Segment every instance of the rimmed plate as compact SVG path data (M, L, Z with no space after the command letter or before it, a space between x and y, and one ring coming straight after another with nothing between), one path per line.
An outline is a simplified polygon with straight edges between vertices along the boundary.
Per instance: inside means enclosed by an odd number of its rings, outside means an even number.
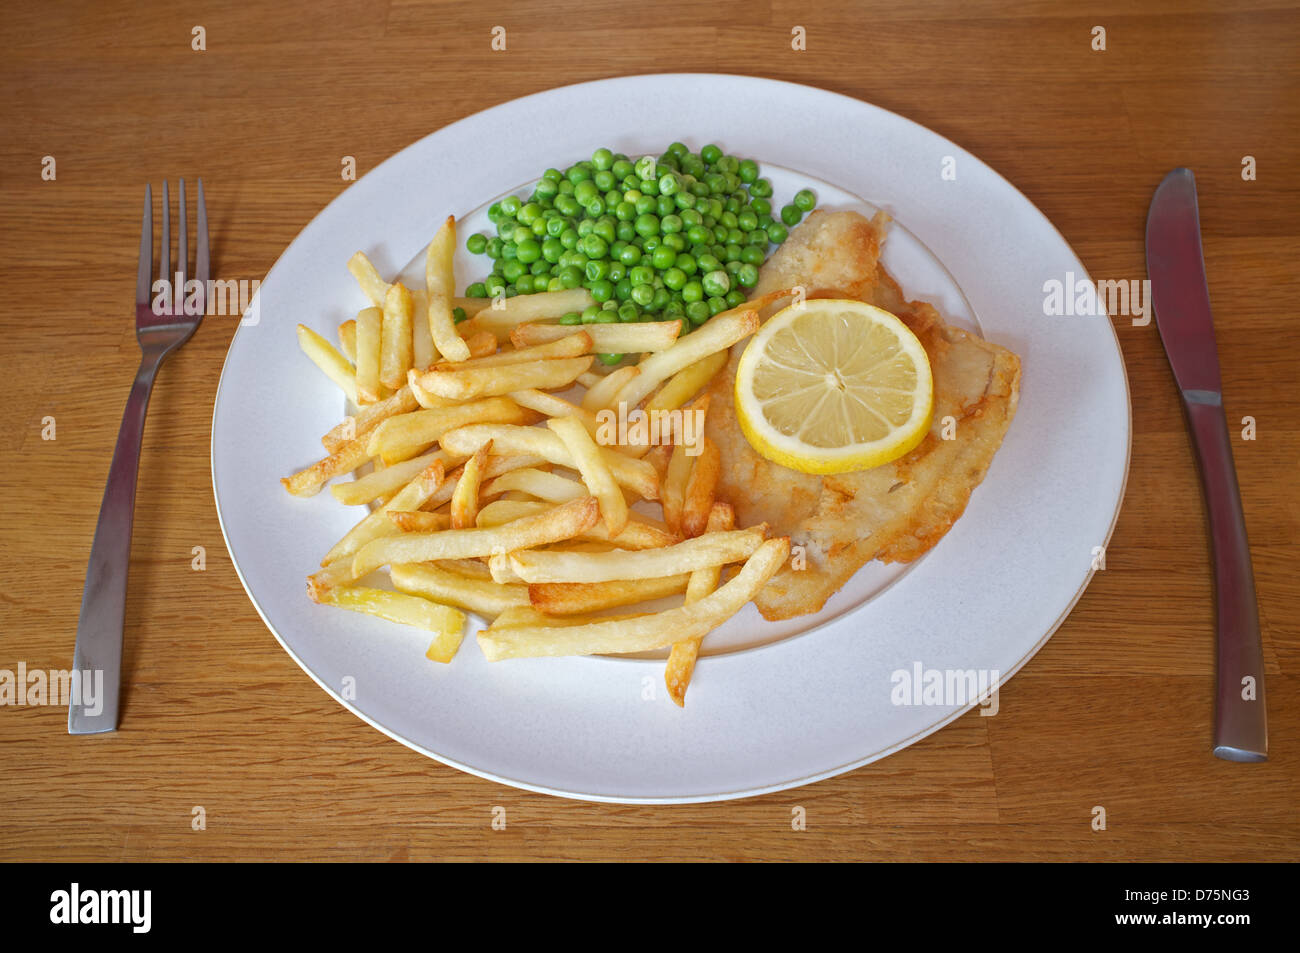
M518 787L585 799L647 803L725 799L791 787L851 769L903 748L960 715L974 700L948 698L936 704L895 705L896 671L983 672L1000 684L1029 659L1062 621L1090 579L1096 547L1106 545L1123 495L1130 435L1127 383L1115 335L1106 317L1046 317L1043 283L1087 272L1050 222L1005 180L959 147L906 119L849 98L804 86L740 76L666 74L592 82L529 96L463 119L401 151L341 194L291 244L260 287L256 324L243 325L234 337L218 389L213 421L212 466L218 512L236 570L260 614L286 650L330 695L386 734L447 764ZM661 662L597 658L521 660L488 665L470 639L449 667L423 661L420 636L378 620L313 605L305 598L304 577L357 516L326 493L305 501L285 495L278 479L320 456L319 436L338 421L338 392L297 350L293 326L300 321L327 335L365 303L343 265L359 247L387 274L404 270L449 211L472 231L488 202L549 166L568 164L603 144L630 154L658 151L677 138L697 148L708 140L760 161L783 197L811 179L824 205L885 208L898 220L887 243L886 261L908 295L933 300L953 319L1018 352L1025 364L1019 413L984 482L949 535L909 571L868 565L819 616L769 625L750 607L711 642L715 655L699 665L684 711L664 697ZM629 101L638 103L637 133L617 133L594 117L617 115ZM501 130L526 126L546 135L502 138ZM463 257L457 274L483 267ZM504 141L502 150L482 151L484 141Z

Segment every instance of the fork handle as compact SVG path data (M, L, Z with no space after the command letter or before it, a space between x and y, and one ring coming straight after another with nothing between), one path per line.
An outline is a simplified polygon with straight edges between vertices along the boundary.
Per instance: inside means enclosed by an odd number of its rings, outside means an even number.
M1225 415L1219 395L1194 390L1183 394L1203 485L1210 525L1214 567L1217 626L1216 704L1214 754L1221 759L1240 762L1267 761L1267 735L1264 676L1260 627L1250 552Z
M155 376L163 355L146 351L127 400L104 493L86 573L73 663L74 681L81 686L70 701L68 726L69 734L88 734L115 731L118 717L126 590L137 478L145 418Z

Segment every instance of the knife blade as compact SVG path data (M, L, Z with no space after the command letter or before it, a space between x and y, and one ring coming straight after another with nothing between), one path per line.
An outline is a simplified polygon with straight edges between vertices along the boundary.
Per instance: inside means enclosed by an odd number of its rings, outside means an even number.
M1216 709L1213 753L1221 759L1242 762L1267 761L1267 724L1262 651L1252 565L1222 397L1221 377L1203 258L1195 178L1189 168L1171 170L1158 187L1149 208L1146 230L1146 255L1156 324L1182 399L1197 458L1209 517L1216 596Z

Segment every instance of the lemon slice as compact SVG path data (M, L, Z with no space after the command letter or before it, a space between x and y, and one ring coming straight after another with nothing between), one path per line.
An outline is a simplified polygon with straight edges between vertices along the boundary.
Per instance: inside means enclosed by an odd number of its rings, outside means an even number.
M734 401L741 430L754 449L769 460L804 473L831 474L871 468L899 458L917 446L929 430L933 399L932 371L923 345L898 317L879 308L855 300L811 299L784 309L768 320L750 342L738 362Z

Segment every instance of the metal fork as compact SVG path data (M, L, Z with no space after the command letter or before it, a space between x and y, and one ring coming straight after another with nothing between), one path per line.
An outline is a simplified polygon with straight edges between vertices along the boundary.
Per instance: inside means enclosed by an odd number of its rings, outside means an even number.
M185 305L188 261L185 182L179 182L179 219L175 275L171 274L168 187L164 181L158 278L169 283L154 296L152 249L152 187L146 186L138 275L135 324L143 359L127 401L105 489L86 574L75 649L68 725L70 734L90 734L117 730L126 590L138 467L146 413L155 376L164 359L193 335L206 308L209 273L209 248L202 180L198 180L196 252L193 277L199 283L188 310Z

